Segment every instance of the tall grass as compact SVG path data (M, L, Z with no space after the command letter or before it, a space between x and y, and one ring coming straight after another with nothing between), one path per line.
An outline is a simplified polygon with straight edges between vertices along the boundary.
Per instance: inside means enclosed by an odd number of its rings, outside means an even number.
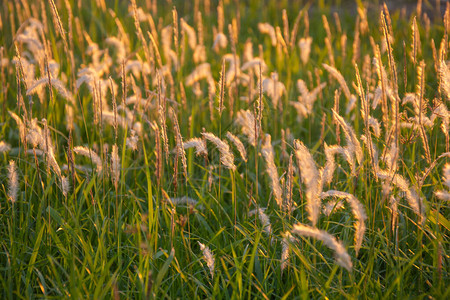
M448 62L450 21L450 5L432 8L431 3L419 1L411 13L359 1L348 11L335 11L341 1L304 4L300 1L263 1L264 11L259 1L127 1L83 0L19 1L7 0L0 2L0 98L2 110L0 125L0 296L5 299L38 298L148 299L173 298L411 298L450 298L449 249L449 131L450 71Z

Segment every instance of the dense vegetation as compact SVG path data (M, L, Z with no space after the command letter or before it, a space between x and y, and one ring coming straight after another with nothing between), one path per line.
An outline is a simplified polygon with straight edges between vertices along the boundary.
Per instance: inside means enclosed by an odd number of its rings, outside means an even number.
M0 2L0 100L2 108L0 119L0 297L5 299L56 298L98 299L185 298L386 298L427 297L444 299L450 297L449 251L450 173L449 133L450 67L447 61L449 49L450 6L440 6L440 1L419 1L413 10L390 10L386 5L357 2L338 11L342 2L264 1L264 10L260 1L159 1L51 0L47 1L7 0Z

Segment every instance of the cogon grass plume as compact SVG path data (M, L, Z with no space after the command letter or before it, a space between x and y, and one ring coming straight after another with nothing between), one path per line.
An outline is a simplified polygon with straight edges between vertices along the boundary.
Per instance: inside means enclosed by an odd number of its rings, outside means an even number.
M220 153L220 159L222 163L225 167L234 171L236 170L236 167L234 163L234 156L232 152L230 150L229 146L227 142L222 140L213 134L209 132L205 132L201 134L208 140L214 144L218 149Z
M346 138L347 144L347 148L353 153L354 153L359 164L361 164L363 160L363 153L358 139L353 129L337 112L332 109L333 115L333 116L338 123L339 123L341 128L342 128Z
M305 38L301 38L298 43L298 45L300 49L301 61L302 59L303 64L305 64L308 62L310 55L311 50L312 38L311 37L307 37Z
M334 190L330 190L321 194L321 198L323 199L327 197L335 197L339 198L344 199L348 202L352 209L352 211L357 221L355 225L355 251L357 256L361 247L363 240L366 227L365 225L365 221L367 218L364 207L360 201L354 196L348 193Z
M299 79L297 82L297 87L301 94L302 95L298 97L298 101L291 101L290 104L296 109L298 114L298 118L300 121L304 118L306 118L312 113L313 109L314 102L316 101L318 95L321 91L326 85L326 83L322 83L315 88L311 91L308 90L306 84L303 80Z
M242 142L239 138L228 131L226 134L226 136L236 147L242 159L246 162L247 162L247 153L245 147Z
M332 200L327 202L323 205L322 210L323 214L324 214L329 217L332 213L342 209L344 208L343 201L341 200Z
M324 64L321 65L337 80L341 87L343 92L347 99L350 103L351 103L357 100L356 99L354 95L352 95L346 82L344 78L340 72L335 68L331 66L324 63Z
M175 112L171 107L169 111L173 121L175 134L176 138L176 143L177 155L181 157L181 160L183 169L183 173L186 181L188 177L187 172L187 165L186 154L183 145L183 140L178 123L178 121L177 116Z
M289 244L295 242L296 240L296 238L292 236L290 232L285 232L283 235L282 241L281 242L282 246L281 259L281 263L280 268L282 272L285 270L289 262L290 254Z
M201 138L193 138L183 142L183 147L184 149L195 148L195 151L196 155L200 155L207 156L208 154L207 147L205 141Z
M0 153L7 152L11 150L11 146L7 143L3 141L0 141Z
M206 246L200 242L198 242L201 250L203 252L203 256L206 263L210 272L211 278L215 277L214 276L214 270L215 260L213 254L208 246Z
M324 244L335 252L336 263L346 269L350 272L353 266L351 259L349 255L341 242L337 240L332 235L325 231L309 226L298 223L293 226L291 233L306 237L311 237L318 240L322 241Z
M66 88L63 83L59 80L55 78L50 78L50 79L46 76L44 76L44 77L37 80L28 88L27 93L28 96L39 92L43 85L50 85L58 91L61 96L71 103L74 104L74 100L72 94Z
M115 143L112 147L111 156L111 178L116 190L117 190L120 177L120 171L121 173L120 166L120 162L118 152L118 148L116 144Z
M324 149L326 158L326 162L324 167L322 170L322 180L323 184L330 184L333 179L333 175L336 168L336 164L335 157L336 154L341 154L345 158L351 169L353 174L355 169L355 163L353 155L348 148L341 147L336 145L328 146L325 142Z
M269 235L269 237L272 233L272 229L269 217L265 213L266 208L257 208L257 209L250 211L249 210L248 216L250 217L254 215L258 215L258 217L263 227L263 231Z
M248 141L252 146L256 147L256 134L257 134L254 128L259 126L255 126L255 117L250 110L240 110L237 114L235 121L241 128L241 132L247 137Z
M382 170L380 170L377 175L380 178L384 180L392 180L392 184L396 186L404 193L409 205L417 215L420 219L420 223L423 224L426 220L425 209L422 198L418 194L414 189L410 187L409 181L399 174L396 173L393 178L389 172Z
M261 33L269 35L269 36L271 40L271 44L274 48L277 44L277 40L278 41L276 32L273 26L268 23L259 23L258 26L258 28Z
M441 60L440 63L439 67L440 77L440 85L446 96L448 101L450 101L450 69L447 64L444 60Z
M444 167L443 172L443 184L448 188L446 189L450 190L450 164L446 164ZM435 192L436 197L444 201L450 201L450 192L448 191L443 190L439 190Z
M96 153L92 150L86 147L82 146L77 146L73 148L73 150L74 152L80 155L85 156L91 159L94 164L96 165L96 169L97 173L101 173L103 168L103 164L101 159L98 155L97 153Z
M293 156L292 153L289 157L289 163L287 171L287 177L284 196L283 201L284 199L284 207L289 214L291 213L294 208L294 202L292 198L292 193L294 181L294 169L293 160Z
M311 154L304 144L298 140L294 140L295 153L297 162L301 172L301 178L306 187L306 201L307 199L306 208L309 215L308 217L314 227L316 225L319 217L320 211L320 195L322 188L322 180L321 175Z
M274 160L274 151L271 142L271 136L268 134L266 134L262 147L261 152L265 160L266 164L266 171L270 178L271 185L272 189L277 205L281 208L283 207L282 190L279 182L277 169Z
M17 196L19 188L17 169L15 162L15 161L11 160L9 163L8 170L8 199L14 204L17 200Z

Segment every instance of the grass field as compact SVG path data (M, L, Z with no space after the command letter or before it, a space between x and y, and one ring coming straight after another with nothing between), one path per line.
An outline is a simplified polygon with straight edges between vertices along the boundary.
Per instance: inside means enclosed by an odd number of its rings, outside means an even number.
M380 3L328 1L209 1L4 0L0 4L0 299L74 298L79 299L205 299L411 298L450 299L450 189L449 136L450 66L449 61L450 5L435 0L409 4L408 10L392 10Z

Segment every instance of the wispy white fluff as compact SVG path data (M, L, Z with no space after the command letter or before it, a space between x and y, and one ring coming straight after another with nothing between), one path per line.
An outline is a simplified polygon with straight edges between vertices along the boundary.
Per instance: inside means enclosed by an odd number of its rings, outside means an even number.
M322 189L321 176L314 160L311 154L305 145L299 140L295 140L294 143L297 162L301 172L301 178L306 187L306 201L307 199L306 207L309 215L309 219L314 227L316 225L319 217L321 200L320 199L320 194Z
M425 107L422 107L422 112L420 112L420 96L414 93L406 93L402 100L402 105L407 105L405 104L409 103L413 105L414 113L414 117L410 118L408 118L408 122L411 128L412 127L416 127L420 125L421 126L422 125L426 127L431 127L433 126L433 122L429 117L425 115L426 109ZM419 69L420 73L421 69Z
M214 39L213 45L212 47L214 51L218 52L220 49L225 48L227 47L228 41L226 35L221 32L219 33L217 33Z
M444 167L443 171L443 175L442 180L443 178L443 183L450 191L450 164L447 163ZM450 201L450 195L449 191L440 190L435 192L436 197L444 201Z
M443 59L440 63L439 70L441 78L441 86L447 97L447 100L450 100L450 69L447 64Z
M437 101L431 117L431 120L434 124L434 120L439 117L442 121L440 128L448 140L449 139L450 125L450 113L447 108L445 104L439 101Z
M261 153L265 159L266 167L266 171L269 176L272 189L277 205L281 208L283 207L282 190L279 181L278 177L279 177L278 173L277 168L274 162L274 153L273 148L271 142L271 136L268 134L266 134L264 143L262 146Z
M131 71L131 72L135 78L140 78L142 73L142 75L146 75L150 74L151 70L150 65L146 62L142 62L138 60L128 60L125 65L125 72L127 73Z
M196 206L198 203L198 201L194 199L187 196L181 196L183 197L174 198L170 198L169 200L171 204L175 206L182 205Z
M420 223L424 223L426 219L425 210L422 199L414 189L410 186L409 181L399 174L396 173L393 178L389 171L379 170L377 176L383 180L387 180L397 187L403 192L408 203L413 210L420 218Z
M203 256L205 261L206 262L212 278L214 277L214 268L215 260L213 255L209 247L199 242L198 242L200 246L201 251L203 252Z
M322 212L327 216L329 216L334 212L335 212L344 208L343 201L341 200L332 200L325 203L322 208Z
M270 36L272 46L276 46L277 44L277 37L276 32L274 27L268 23L258 23L258 29L262 34L266 34Z
M321 198L323 199L327 197L334 197L346 200L350 205L352 209L353 214L357 221L355 224L355 251L357 256L361 247L364 236L365 230L366 230L365 221L367 217L364 207L360 201L354 196L348 193L334 190L330 190L321 194Z
M250 211L249 210L248 216L250 217L256 214L257 214L261 223L263 227L264 232L265 232L269 235L273 234L272 233L272 229L269 217L265 214L265 208L257 208L257 209Z
M7 143L3 141L0 141L0 153L7 152L11 150L11 146Z
M247 153L245 147L239 138L228 131L226 134L226 137L235 145L237 149L240 154L241 158L246 162L247 162Z
M19 129L19 135L22 142L25 143L26 141L27 130L25 125L20 117L16 114L10 111L7 112L10 114L10 115L16 122Z
M237 114L235 121L241 128L241 132L246 136L247 136L248 141L252 146L256 146L255 122L255 118L253 114L250 110L240 110Z
M61 176L61 189L64 196L67 197L70 190L70 184L69 179L65 176Z
M345 121L343 117L338 114L335 110L332 110L334 119L339 123L345 135L347 143L347 147L350 151L354 153L359 164L361 164L363 160L363 154L362 149L360 145L360 143L352 127Z
M187 23L183 18L180 18L180 21L181 29L186 33L188 40L189 47L194 50L196 47L197 43L197 39L195 30L189 25Z
M297 82L297 87L302 96L298 96L298 101L291 101L290 104L294 106L297 111L299 122L304 118L306 118L312 113L313 109L314 102L316 101L317 97L320 92L326 85L326 83L322 83L311 91L308 90L306 84L303 80L299 79Z
M350 100L352 97L352 95L346 82L344 78L340 72L335 68L331 66L324 63L321 65L337 80L341 87L345 96L346 96L347 100Z
M241 66L241 70L244 71L245 71L248 69L253 69L255 73L259 73L259 67L261 64L261 71L264 73L268 68L264 60L258 57L254 58L252 58L252 59L246 62Z
M240 60L239 56L228 53L223 56L223 60L224 60L229 63L228 67L226 68L226 72L224 77L225 79L225 86L230 87L237 77L241 82L242 83L247 83L250 77L246 74L241 72L240 64Z
M116 37L109 37L105 39L105 43L110 45L114 47L116 50L116 60L118 63L122 63L126 56L126 49L125 45L122 40L121 40Z
M352 170L352 173L354 173L355 166L354 157L352 153L347 149L336 145L328 146L325 142L324 146L325 150L326 162L324 167L322 171L322 179L324 184L330 184L333 178L333 175L336 168L335 155L340 154L345 158Z
M35 118L33 119L32 119L28 126L26 133L26 139L28 143L29 143L35 148L39 146L42 150L46 150L45 140L43 137L42 129L37 125L37 119Z
M102 170L103 166L101 158L99 157L97 153L96 153L92 150L86 147L82 146L76 146L78 147L74 147L73 151L78 154L90 158L92 161L96 166L97 171L99 174Z
M116 114L118 115L114 116L114 112L110 111L103 111L101 115L102 120L107 123L113 126L114 126L115 118L116 120L118 125L124 128L128 125L130 128L131 126L132 119L128 119L124 118L121 114Z
M174 125L175 136L176 142L177 155L181 158L181 161L183 169L183 173L186 179L187 179L187 162L185 150L183 146L183 139L180 130L176 113L173 108L168 109Z
M194 50L193 57L194 63L198 63L203 62L207 60L206 49L207 48L203 45L197 45Z
M442 200L445 201L450 201L450 193L448 191L438 190L440 191L436 191L435 194L437 198Z
M213 143L218 149L220 153L220 159L223 165L229 169L235 171L236 167L234 163L234 156L232 152L230 150L229 146L227 142L220 139L212 133L206 132L207 133L202 133L202 134L205 138Z
M8 170L8 199L14 204L17 200L17 196L19 188L17 169L15 162L12 159L9 163Z
M305 37L307 38L302 38L298 41L298 45L300 49L300 56L303 63L305 64L308 62L310 55L311 50L312 38L310 37Z
M271 78L265 78L262 83L262 87L263 93L267 94L271 99L274 107L277 108L278 106L279 100L281 99L282 95L286 93L286 89L283 83L279 81L278 80L278 75L275 71L271 73Z
M56 89L60 95L68 101L74 104L74 100L72 94L68 91L64 85L65 84L58 79L54 78L50 78L50 80L52 87ZM35 93L44 85L48 85L49 81L47 76L45 76L37 80L29 87L27 91L27 95L31 95Z
M283 234L283 238L281 242L282 246L281 261L281 265L280 267L282 272L283 272L289 262L290 252L289 248L289 244L295 241L297 239L296 238L292 236L290 232L286 232Z
M126 138L126 146L130 149L134 151L136 151L138 147L139 136L137 135L136 134L135 130L131 130L131 135Z
M185 82L186 86L191 86L196 82L197 82L202 79L204 79L211 80L212 78L211 68L209 63L205 63L198 65L193 71L193 72L186 77Z
M111 178L114 185L116 189L117 189L120 178L121 169L118 151L118 148L116 144L115 143L112 147L111 156Z
M350 257L343 245L343 244L327 232L316 228L298 223L293 226L291 233L299 235L306 237L311 237L318 240L322 241L324 244L335 252L336 263L350 271L352 270L352 262Z
M196 155L208 155L208 150L207 152L206 144L204 140L200 138L193 138L184 142L183 141L183 145L184 149L193 148L195 148L195 151Z

